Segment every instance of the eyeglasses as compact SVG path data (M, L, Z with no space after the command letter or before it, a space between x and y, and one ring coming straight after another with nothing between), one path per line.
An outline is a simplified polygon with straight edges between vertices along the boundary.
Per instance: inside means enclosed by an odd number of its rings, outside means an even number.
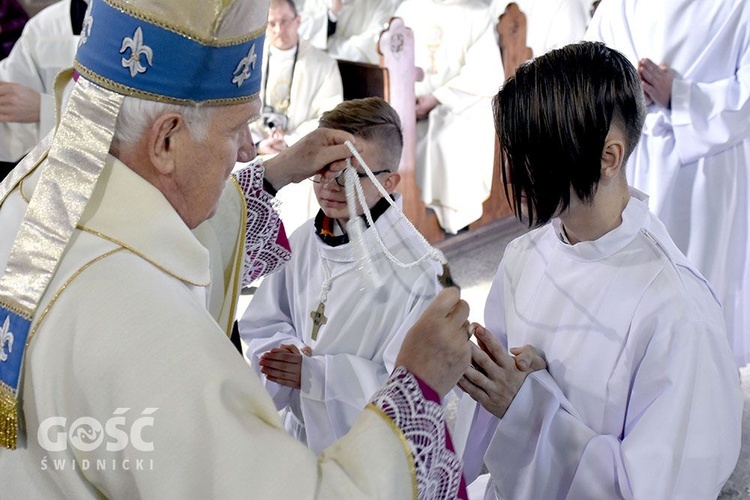
M312 182L320 184L326 184L332 180L334 180L338 186L342 188L346 186L346 179L342 172L341 174L336 177L332 179L322 179L320 173L310 178ZM388 169L383 169L385 170L373 171L372 174L376 176L385 173L392 171ZM365 173L357 172L357 176L362 179L370 177Z
M268 29L274 29L278 25L282 30L289 26L292 22L296 20L298 16L295 16L291 18L282 19L277 21L275 20L268 20Z

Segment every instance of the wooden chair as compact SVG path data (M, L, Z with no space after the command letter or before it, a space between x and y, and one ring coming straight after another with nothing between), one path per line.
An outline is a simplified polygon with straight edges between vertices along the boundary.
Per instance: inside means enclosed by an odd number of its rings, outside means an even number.
M377 46L380 57L380 65L338 60L344 91L344 100L376 96L386 99L398 113L402 123L404 145L399 170L402 179L397 190L403 195L403 211L416 228L430 241L435 242L444 239L445 235L431 210L427 209L421 198L421 191L416 181L416 118L414 84L423 78L423 71L415 66L414 53L414 40L412 30L406 27L400 18L392 18L381 33Z
M527 33L527 23L525 14L521 11L516 3L510 3L499 17L496 27L504 71L506 78L512 76L520 65L533 57L533 50L526 45ZM500 174L501 165L499 144L496 137L495 144L495 155L491 190L489 198L483 203L483 214L481 218L470 225L470 231L509 216L513 214L513 210L506 197Z

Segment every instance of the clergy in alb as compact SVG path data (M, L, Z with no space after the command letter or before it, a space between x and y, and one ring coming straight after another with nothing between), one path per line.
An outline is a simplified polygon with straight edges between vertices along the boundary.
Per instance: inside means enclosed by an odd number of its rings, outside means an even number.
M416 262L428 249L400 218L403 214L385 200L359 166L361 183L374 223L364 232L365 243L372 251L378 286L369 285L357 252L357 241L351 241L346 229L349 216L343 174L335 180L314 179L315 192L321 208L317 216L298 229L291 237L292 258L288 265L267 277L259 287L239 324L241 336L248 346L247 359L261 375L278 408L287 410L284 427L317 453L348 432L371 396L385 381L392 370L404 336L440 289L437 278L442 268L429 260L409 269L401 269L388 259L376 240L379 235L390 253L402 262ZM320 127L347 131L355 136L363 158L388 193L393 193L400 179L397 171L402 147L401 125L397 112L379 97L360 100L346 101L321 117ZM357 211L361 214L364 208L357 203Z
M424 69L424 79L415 84L418 141L417 146L417 180L420 186L423 200L435 213L442 228L449 233L455 233L482 216L482 202L487 199L491 188L494 147L490 101L502 82L503 72L499 50L487 6L482 0L404 0L395 12L414 33L416 65Z
M484 461L491 475L487 498L566 498L571 499L716 498L735 466L740 448L742 401L738 377L726 337L720 305L708 282L675 246L663 224L650 211L642 194L628 187L624 167L639 138L646 111L637 69L621 54L600 43L587 42L552 51L523 66L506 83L495 100L496 123L505 167L516 207L536 229L512 242L507 248L488 297L485 313L486 327L506 346L532 345L545 355L548 369L535 372L517 384L514 365L495 364L479 357L472 361L484 371L470 369L461 386L482 403L472 412L469 398L463 399L458 426L472 425L463 453L468 481L477 476ZM566 78L570 68L576 68L576 79Z
M737 366L750 363L750 171L750 3L746 0L672 0L655 4L630 0L608 0L599 6L586 36L622 51L634 65L638 65L650 105L640 142L627 166L629 183L650 196L649 207L664 223L678 247L709 281L722 303L727 330Z
M374 498L455 497L459 492L462 466L447 444L440 398L457 382L470 357L465 324L469 309L454 290L443 291L408 333L395 363L397 367L346 436L317 456L285 433L271 397L225 336L231 327L241 274L271 271L285 255L271 191L314 174L332 176L352 151L342 143L355 138L342 131L318 130L265 164L254 162L227 180L235 162L253 159L254 151L248 124L259 115L260 59L268 3L242 0L93 0L85 22L92 27L76 54L77 79L55 134L36 147L0 186L0 270L0 470L0 497L9 498Z

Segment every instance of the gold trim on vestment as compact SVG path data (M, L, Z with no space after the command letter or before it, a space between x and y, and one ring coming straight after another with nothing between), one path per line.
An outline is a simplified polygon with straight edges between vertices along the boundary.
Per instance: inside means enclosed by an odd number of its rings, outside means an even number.
M10 392L6 389L7 385L3 384L0 388L0 446L12 450L17 449L18 423L18 411L19 407L18 399Z
M20 304L16 302L11 298L5 297L7 298L0 299L0 306L4 307L8 311L21 317L26 320L31 321L33 314L33 310L30 310L24 307Z
M32 339L48 313L61 294L73 280L74 280L84 271L94 264L114 254L124 250L123 248L116 248L93 259L82 266L57 290L46 307L32 327L26 342L26 348L28 348Z
M5 270L0 280L0 297L15 301L26 310L35 311L52 277L94 189L107 157L119 108L124 97L105 90L83 79L75 87L70 97L66 112L57 129L40 177L12 246Z
M0 205L2 205L10 194L18 185L22 181L31 173L46 159L48 151L52 143L53 135L52 131L46 136L26 156L3 180L0 184ZM38 160L34 160L37 156Z
M240 36L218 39L215 37L207 37L199 34L182 26L173 25L155 17L141 12L131 7L126 6L121 3L108 0L104 0L105 3L118 10L132 17L149 23L153 25L180 35L204 45L212 47L224 47L241 44L256 38L266 31L267 22L252 32Z
M211 99L198 101L187 99L176 98L144 91L136 88L127 86L110 79L104 77L82 65L77 59L74 63L75 70L86 79L102 87L118 94L164 103L180 105L198 105L217 106L239 104L249 102L259 96L259 91L246 96L229 98Z
M188 284L205 288L211 284L211 280L204 284L191 281L188 279L178 275L149 258L144 254L125 243L102 233L85 227L85 226L77 225L78 229L118 245L127 250L133 253L144 260L148 262L160 270L173 277Z
M239 232L235 248L235 259L234 280L232 284L232 293L230 307L230 313L228 319L227 332L227 336L231 337L237 305L239 289L244 269L245 257L245 241L246 243L245 233L247 229L247 220L248 216L247 205L244 192L234 176L230 176L231 181L237 190L240 197L242 209L239 226Z
M412 454L412 449L403 432L383 410L371 403L367 405L366 409L371 409L396 433L407 456L407 460L409 464L410 472L412 478L413 494L414 500L418 500L418 488L417 484L415 460Z

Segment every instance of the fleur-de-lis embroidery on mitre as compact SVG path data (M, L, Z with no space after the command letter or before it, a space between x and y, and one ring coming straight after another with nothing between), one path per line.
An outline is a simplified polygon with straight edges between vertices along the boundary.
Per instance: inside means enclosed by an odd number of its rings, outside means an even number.
M14 340L14 336L10 329L10 316L6 316L6 318L0 331L0 363L5 362L12 351L13 344ZM7 355L5 349L7 344Z
M78 46L79 47L87 43L88 38L91 34L91 32L93 25L93 17L90 13L90 5L89 10L86 14L82 26Z
M255 52L255 44L253 43L246 57L241 59L233 73L232 83L236 84L239 88L251 75L251 69L255 70L257 59L257 55Z
M127 49L130 49L131 53L129 58L122 57L122 67L129 68L131 77L134 77L138 74L146 72L147 68L141 64L141 56L145 54L147 66L152 66L153 52L151 48L143 44L143 32L139 26L135 32L133 38L127 37L124 38L121 46L120 53L125 53Z

